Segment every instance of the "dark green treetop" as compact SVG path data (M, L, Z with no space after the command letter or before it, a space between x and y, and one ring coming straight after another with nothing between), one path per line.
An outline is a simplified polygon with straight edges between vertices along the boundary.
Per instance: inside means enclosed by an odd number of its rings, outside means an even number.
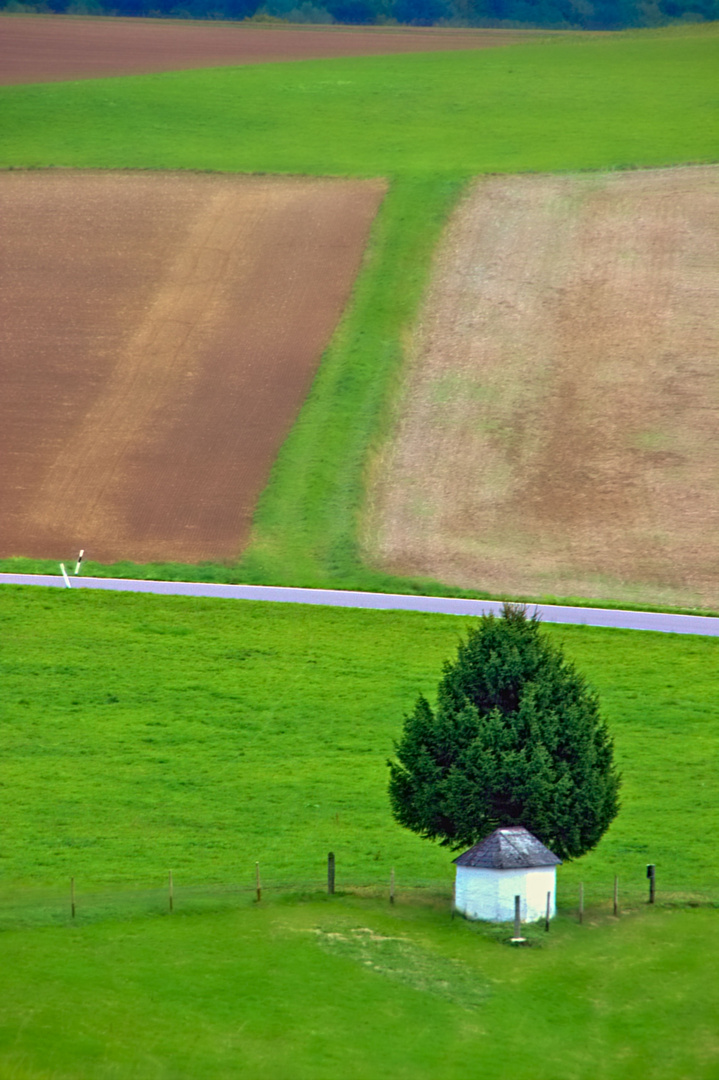
M471 846L500 826L523 825L561 858L577 857L595 846L617 813L620 779L613 762L613 744L600 713L596 694L558 648L542 634L537 616L528 618L523 607L505 604L502 617L483 616L459 648L455 663L445 663L435 710L423 696L405 721L402 737L396 745L396 760L390 763L389 792L393 815L400 824L423 836L454 848Z

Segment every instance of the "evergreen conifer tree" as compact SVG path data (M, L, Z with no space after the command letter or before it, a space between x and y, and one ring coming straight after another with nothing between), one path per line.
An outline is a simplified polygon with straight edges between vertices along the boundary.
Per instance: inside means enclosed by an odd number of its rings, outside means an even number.
M523 825L563 859L577 857L595 846L617 813L620 779L613 762L613 744L599 710L598 697L559 649L542 634L537 616L528 618L523 606L505 605L502 617L484 616L459 648L455 663L445 663L435 710L423 696L407 718L391 769L389 792L393 815L400 824L419 834L453 848L471 846L500 826Z

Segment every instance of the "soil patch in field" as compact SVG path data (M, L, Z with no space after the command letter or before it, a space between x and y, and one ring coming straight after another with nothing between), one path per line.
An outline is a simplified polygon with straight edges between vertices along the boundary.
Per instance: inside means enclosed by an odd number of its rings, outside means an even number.
M0 16L0 85L82 79L208 67L299 60L447 50L473 50L510 44L538 35L541 31L459 30L428 28L268 27L208 22L174 22L147 19Z
M429 575L455 585L515 594L598 597L628 602L719 605L719 167L709 166L596 175L493 177L476 182L447 229L418 331L395 435L377 465L367 537L369 557L394 572Z
M98 561L234 559L246 539L254 506L275 456L304 399L323 350L348 299L374 217L385 190L384 182L62 171L0 173L0 217L3 222L0 273L0 343L4 387L0 402L1 556L68 557L81 548Z

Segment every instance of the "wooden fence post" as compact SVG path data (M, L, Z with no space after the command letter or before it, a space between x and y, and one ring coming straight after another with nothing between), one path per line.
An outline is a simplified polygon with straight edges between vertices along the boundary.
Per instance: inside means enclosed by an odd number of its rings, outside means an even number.
M514 900L514 934L511 942L518 944L523 943L525 939L521 935L521 896L516 893Z
M618 876L615 875L614 880L613 903L613 913L616 918L619 914L619 903L618 880Z
M584 887L583 883L580 883L579 890L579 923L582 924L583 923L584 909Z
M71 918L74 919L76 914L75 891L75 880L74 875L71 879Z
M168 894L169 912L172 913L173 911L173 877L171 869L168 873Z
M257 902L261 902L261 885L260 870L260 866L259 862L256 862L256 898Z
M547 894L546 906L545 925L545 931L549 931L550 926L551 908L551 891L548 891Z
M332 895L335 891L335 856L333 852L328 853L327 876L327 884L328 894Z
M649 880L649 904L655 904L655 864L649 864L647 867L647 877Z

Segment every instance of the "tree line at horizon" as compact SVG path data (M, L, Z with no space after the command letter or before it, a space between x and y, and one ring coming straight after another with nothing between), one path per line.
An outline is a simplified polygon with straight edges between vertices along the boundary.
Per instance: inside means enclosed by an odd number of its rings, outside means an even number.
M178 18L319 24L439 26L452 27L525 28L603 30L662 26L677 22L697 22L719 20L719 0L40 0L33 2L18 0L0 0L0 9L7 12L49 13L79 15L114 15L136 17Z

